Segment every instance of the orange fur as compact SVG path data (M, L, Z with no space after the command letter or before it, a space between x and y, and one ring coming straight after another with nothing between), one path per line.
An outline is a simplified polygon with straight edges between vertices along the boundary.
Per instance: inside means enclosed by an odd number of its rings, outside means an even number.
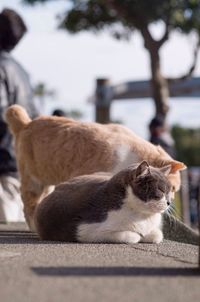
M32 121L28 116L25 110L20 105L13 105L6 111L6 119L15 138L15 143L17 162L21 179L21 192L24 205L25 215L29 225L36 205L46 194L49 186L58 184L76 176L102 171L107 172L115 172L131 164L146 159L151 166L160 167L171 164L173 174L169 178L177 191L180 185L180 176L178 170L185 168L184 164L173 160L161 147L157 147L134 134L131 130L121 125L114 124L102 125L97 123L81 122L72 119L61 117L40 117Z

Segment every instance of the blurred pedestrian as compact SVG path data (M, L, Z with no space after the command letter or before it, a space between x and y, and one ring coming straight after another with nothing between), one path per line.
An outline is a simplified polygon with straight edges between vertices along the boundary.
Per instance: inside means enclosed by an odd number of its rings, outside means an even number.
M53 116L63 117L67 117L67 113L63 110L58 108L59 109L55 109L52 113Z
M14 11L10 9L4 9L0 14L0 222L13 221L19 221L24 219L23 216L22 205L19 192L20 183L19 183L13 146L12 137L4 120L4 112L10 105L17 104L24 106L31 116L34 117L38 115L38 113L33 103L32 92L28 75L21 65L12 57L10 53L15 47L24 35L27 29L21 17Z
M174 141L167 126L166 126L163 118L159 116L155 116L151 121L149 125L150 137L150 142L154 144L155 145L160 145L168 154L174 158L176 157L176 154Z

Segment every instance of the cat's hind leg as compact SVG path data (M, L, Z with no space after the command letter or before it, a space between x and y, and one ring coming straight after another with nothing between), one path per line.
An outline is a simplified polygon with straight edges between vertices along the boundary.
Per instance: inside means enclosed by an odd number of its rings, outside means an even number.
M24 176L21 179L21 195L24 206L24 212L25 218L29 226L30 230L35 231L34 218L34 214L36 207L41 200L47 195L48 195L48 187L46 187L40 183L34 178L26 175L22 175Z
M159 229L155 229L152 231L140 240L142 241L140 242L149 243L157 243L157 244L163 241L163 234L161 230Z

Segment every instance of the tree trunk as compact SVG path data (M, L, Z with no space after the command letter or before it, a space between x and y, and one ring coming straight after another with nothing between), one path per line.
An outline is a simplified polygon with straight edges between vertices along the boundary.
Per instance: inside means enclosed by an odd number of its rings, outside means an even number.
M152 95L154 100L155 106L155 114L161 116L165 119L169 110L168 100L169 96L169 88L167 80L164 78L161 72L159 49L152 47L154 48L148 49L150 55L151 65L151 71L152 77L151 81L152 89Z
M168 100L169 94L169 89L168 82L163 76L161 72L161 68L159 50L163 44L168 38L168 29L166 26L166 31L163 37L158 41L154 40L148 28L147 24L139 28L144 40L144 46L147 50L149 52L150 58L151 74L152 96L154 100L155 106L155 116L159 115L166 119L167 114L169 110Z

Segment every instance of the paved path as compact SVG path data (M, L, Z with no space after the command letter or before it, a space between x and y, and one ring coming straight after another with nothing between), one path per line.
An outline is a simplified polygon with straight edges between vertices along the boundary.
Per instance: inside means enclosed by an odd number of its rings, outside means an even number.
M106 301L113 302L122 301L151 302L162 301L171 302L200 301L200 270L196 269L198 256L198 246L191 245L169 241L164 241L161 245L145 244L128 245L120 244L77 244L42 242L34 235L29 232L24 224L11 224L7 225L0 225L0 302L34 302L38 301L47 302L77 301L90 302Z

